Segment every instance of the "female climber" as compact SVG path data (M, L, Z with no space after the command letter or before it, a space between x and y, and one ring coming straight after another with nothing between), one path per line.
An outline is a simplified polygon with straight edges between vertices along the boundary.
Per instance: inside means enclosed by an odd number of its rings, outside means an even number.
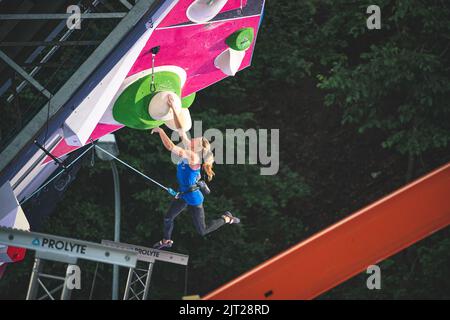
M214 157L208 140L203 137L189 139L182 128L181 119L175 111L173 98L169 95L168 100L168 104L173 115L176 128L182 140L184 148L175 145L161 128L154 128L151 133L158 133L165 148L176 155L181 158L177 166L177 179L179 186L179 195L173 200L169 209L164 217L164 235L163 239L155 244L153 248L160 249L169 248L173 246L172 235L175 219L186 207L191 212L195 228L200 235L204 236L216 230L226 224L235 224L240 223L240 219L233 216L228 210L219 218L211 221L206 226L204 209L203 205L204 197L197 184L201 176L200 174L202 166L210 182L215 174L212 169L214 161Z

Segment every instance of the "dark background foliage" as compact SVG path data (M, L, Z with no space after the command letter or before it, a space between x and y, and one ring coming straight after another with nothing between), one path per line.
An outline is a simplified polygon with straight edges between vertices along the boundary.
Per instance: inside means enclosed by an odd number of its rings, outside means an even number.
M261 176L257 165L216 165L217 177L211 184L213 191L204 204L209 218L229 208L243 219L242 226L227 226L203 239L196 234L188 214L181 215L176 222L174 251L191 255L186 289L188 294L204 294L279 252L450 160L449 144L450 136L450 62L450 7L446 1L417 0L403 1L377 1L382 11L382 30L366 29L367 3L361 1L268 1L252 67L201 92L191 110L194 119L203 121L203 128L280 128L280 172L275 176ZM323 295L321 299L450 299L450 242L448 228L381 263L382 291L368 291L365 286L366 274L361 274ZM108 164L97 161L93 168L87 162L51 217L42 225L42 231L96 241L112 237L114 216L112 178ZM122 241L149 246L161 237L162 217L170 202L166 194L125 169L121 167L122 201ZM157 137L145 132L123 129L118 135L121 158L165 184L174 185L175 170ZM155 269L151 299L180 298L184 293L185 269L160 263ZM29 253L24 263L12 265L0 285L0 298L24 298L33 256ZM105 299L111 296L111 266L101 266L94 298ZM83 263L85 286L75 297L87 299L95 265Z

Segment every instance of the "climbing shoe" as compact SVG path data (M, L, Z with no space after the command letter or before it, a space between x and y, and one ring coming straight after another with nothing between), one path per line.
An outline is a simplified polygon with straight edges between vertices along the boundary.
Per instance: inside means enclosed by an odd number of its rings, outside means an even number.
M173 244L173 241L171 240L165 241L161 240L153 245L153 248L156 249L161 250L167 248L171 248Z
M240 223L240 219L236 217L235 217L230 213L232 212L226 211L223 216L225 220L226 221L225 217L229 218L229 222L226 223L230 224L238 224Z

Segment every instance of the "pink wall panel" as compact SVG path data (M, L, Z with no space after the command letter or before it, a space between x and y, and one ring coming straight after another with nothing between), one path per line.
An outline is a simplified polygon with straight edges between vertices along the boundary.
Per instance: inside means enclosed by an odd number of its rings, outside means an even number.
M225 41L227 36L240 29L246 27L253 27L257 33L260 17L258 16L253 16L232 20L212 23L205 25L192 25L161 29L156 30L151 37L140 55L128 74L130 76L141 71L151 68L151 55L149 51L152 47L161 46L160 52L157 56L155 62L155 66L175 65L184 69L187 73L187 81L182 93L183 97L200 90L227 77L223 73L214 66L214 59L223 51L227 48ZM249 66L251 61L254 44L248 49L240 70Z

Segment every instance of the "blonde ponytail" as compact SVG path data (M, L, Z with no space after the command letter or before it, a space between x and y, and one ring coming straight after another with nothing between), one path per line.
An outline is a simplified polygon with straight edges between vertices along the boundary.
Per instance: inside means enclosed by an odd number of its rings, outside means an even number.
M213 177L215 174L213 170L213 164L211 163L204 163L203 166L203 168L207 176L207 180L210 181L214 178Z
M211 147L209 142L206 138L202 138L202 145L203 149L202 153L203 161L203 169L207 176L207 180L210 181L212 180L215 174L213 170L214 156L211 150Z

